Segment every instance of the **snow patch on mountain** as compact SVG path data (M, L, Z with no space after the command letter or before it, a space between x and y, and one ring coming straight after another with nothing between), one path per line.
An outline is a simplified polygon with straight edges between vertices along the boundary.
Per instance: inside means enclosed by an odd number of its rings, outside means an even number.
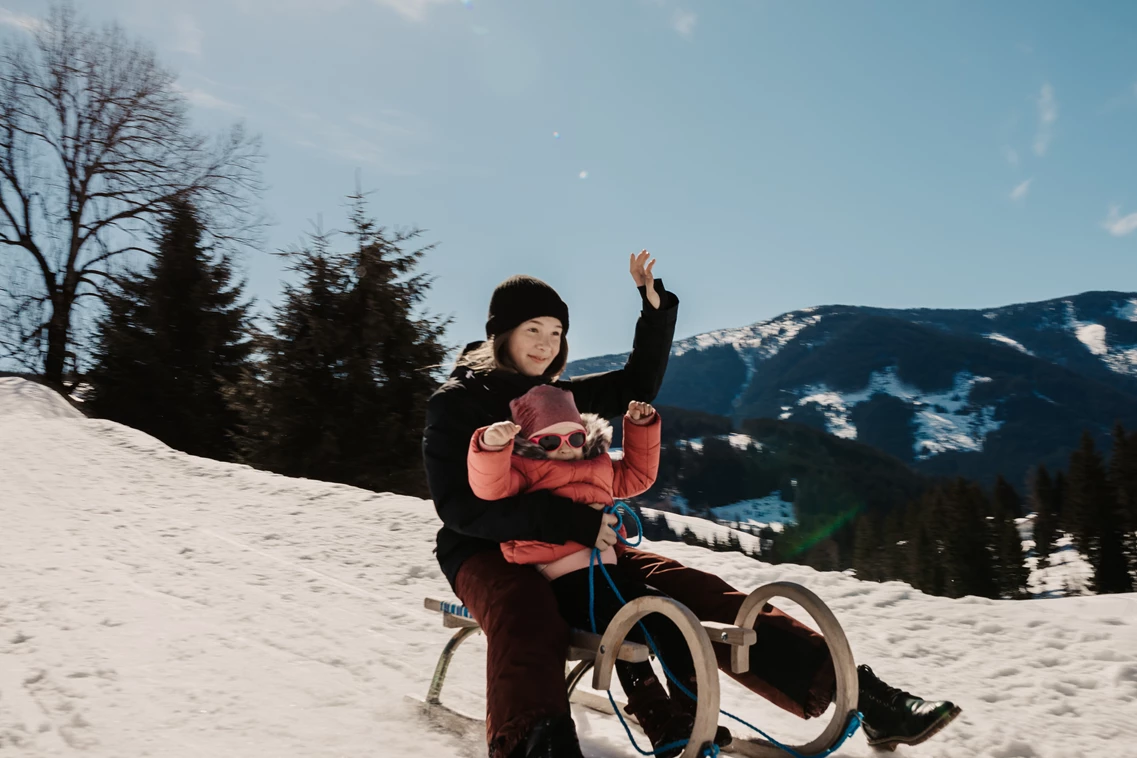
M1137 322L1137 299L1130 299L1122 303L1114 305L1114 314L1120 319L1132 322Z
M774 356L802 330L821 321L821 315L811 315L815 308L808 308L781 316L770 321L760 322L743 327L718 330L694 336L675 343L671 355L678 357L688 352L723 345L732 345L744 360L748 354L752 359L764 360Z
M762 447L761 443L757 442L749 435L738 433L731 433L727 435L717 435L715 439L726 439L734 449L745 450L751 445L760 450ZM679 445L684 446L696 451L701 451L704 444L704 438L700 437L677 441Z
M1107 331L1104 325L1093 322L1080 321L1077 317L1075 306L1072 301L1065 301L1066 311L1065 325L1092 354L1099 357L1114 372L1130 375L1137 374L1137 346L1115 346L1111 349L1107 340ZM1114 306L1114 312L1118 317L1131 321L1137 320L1137 300L1132 299Z
M1104 355L1108 354L1108 348L1106 344L1106 331L1104 326L1096 323L1086 323L1077 325L1075 333L1079 341L1086 345L1089 350L1095 355Z
M1116 372L1126 374L1137 374L1137 348L1133 347L1119 349L1105 358L1105 362L1110 368Z
M710 543L730 543L732 537L736 537L744 551L751 554L761 553L760 540L758 536L720 524L703 518L648 508L644 508L640 510L644 516L663 520L675 534L682 535L688 529L697 537Z
M716 521L752 524L760 527L776 523L793 525L797 523L793 503L783 500L779 490L765 497L741 501L732 504L710 509Z
M989 333L984 335L988 339L1002 343L1014 348L1028 355L1034 355L1034 353L1015 340L999 333Z
M836 392L822 385L811 385L801 389L797 406L815 405L825 415L828 433L847 439L857 439L857 430L850 417L852 408L880 393L891 395L911 404L914 408L916 424L914 450L920 460L951 450L980 451L988 434L1000 428L1003 422L996 420L994 406L974 407L970 400L971 389L978 384L991 381L989 377L975 376L966 371L957 374L950 389L942 392L926 392L903 382L898 376L894 366L871 374L868 386L863 390L851 392ZM792 406L783 406L782 420L792 417Z

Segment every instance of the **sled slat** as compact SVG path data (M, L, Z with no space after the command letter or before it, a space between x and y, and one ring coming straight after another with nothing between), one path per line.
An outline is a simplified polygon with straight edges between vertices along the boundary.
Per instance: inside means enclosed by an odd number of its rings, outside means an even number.
M479 628L479 623L469 615L469 611L461 605L432 598L424 598L425 609L443 614L443 626L449 628ZM574 628L570 634L570 646L567 659L574 661L594 659L598 654L601 636ZM617 655L618 660L636 663L649 660L650 650L644 645L632 642L623 642Z
M586 660L593 659L598 655L602 636L578 629L573 629L570 633L570 647L568 660ZM625 641L621 645L620 649L616 656L618 660L635 663L648 661L650 652L646 645L638 643Z
M734 646L753 645L756 641L756 633L754 629L746 628L718 622L702 621L701 625L706 630L711 641Z

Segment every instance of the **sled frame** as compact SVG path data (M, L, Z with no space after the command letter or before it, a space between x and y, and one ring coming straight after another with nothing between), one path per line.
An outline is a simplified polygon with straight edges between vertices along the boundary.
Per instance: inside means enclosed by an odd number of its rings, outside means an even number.
M695 758L702 746L712 741L718 724L719 702L718 669L712 642L731 646L731 668L736 674L750 671L750 648L756 641L755 623L768 602L777 596L797 603L816 621L830 651L836 674L836 708L825 730L808 744L790 747L804 755L822 753L837 744L857 709L857 673L849 642L834 614L815 593L794 582L772 582L753 591L745 600L733 625L699 621L689 609L671 598L647 596L632 600L617 613L602 636L573 628L565 661L576 662L567 672L564 686L571 702L608 715L615 714L608 697L577 689L590 669L593 674L592 689L608 690L616 660L639 662L650 660L650 652L645 645L626 641L626 636L642 618L656 612L671 619L683 634L694 660L698 693L695 725L690 740L680 758ZM423 601L426 609L442 613L443 626L457 630L446 644L436 666L425 701L414 698L431 722L462 735L483 728L485 721L453 710L441 702L441 693L451 660L461 644L482 629L466 608L458 604L428 598ZM737 737L725 751L755 758L783 758L788 753L764 739ZM625 720L639 724L635 717L624 713L625 703L616 702Z

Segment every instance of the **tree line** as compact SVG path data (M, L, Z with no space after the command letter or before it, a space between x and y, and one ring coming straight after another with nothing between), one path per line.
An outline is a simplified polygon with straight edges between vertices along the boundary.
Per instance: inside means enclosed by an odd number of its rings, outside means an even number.
M287 474L426 496L419 443L426 403L447 350L442 341L447 322L421 310L432 280L417 270L429 247L415 247L420 231L390 231L371 219L361 190L350 196L351 221L342 235L317 230L285 254L298 281L285 287L281 304L262 321L253 316L253 304L234 272L239 255L257 243L264 221L258 210L260 145L238 125L214 137L196 132L189 123L187 98L147 45L127 38L116 25L96 30L82 20L71 3L56 4L30 40L15 40L0 52L0 355L83 403L88 412L138 428L180 450Z
M1029 596L1030 568L1046 569L1062 550L1076 549L1093 573L1084 589L1100 593L1133 592L1137 570L1137 434L1116 426L1109 458L1096 448L1091 434L1085 432L1065 471L1052 472L1042 465L1034 470L1025 499L1001 476L990 489L963 478L937 480L914 474L899 462L852 443L801 426L764 420L747 423L752 432L761 433L762 445L752 438L745 447L730 443L715 420L663 407L664 435L660 480L637 504L656 507L669 496L680 495L692 513L714 520L716 507L778 493L793 504L796 522L779 531L762 529L762 561L803 563L821 570L853 569L862 580L902 580L927 593L952 597L1020 598ZM647 519L644 533L650 538L678 540L718 550L746 551L725 541L711 541L673 531L662 519ZM698 446L674 436L675 430L709 435ZM668 417L677 417L674 429L668 430Z

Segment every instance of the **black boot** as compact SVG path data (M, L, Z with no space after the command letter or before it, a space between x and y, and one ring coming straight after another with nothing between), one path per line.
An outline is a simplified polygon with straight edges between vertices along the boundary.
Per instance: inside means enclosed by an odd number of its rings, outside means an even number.
M656 677L652 676L639 681L631 691L627 692L628 704L624 709L627 714L635 716L642 729L650 741L654 750L659 750L662 746L677 743L681 743L673 748L655 754L661 758L673 758L683 752L685 745L693 730L694 720L679 704L671 700Z
M689 716L693 725L696 713L697 703L681 691L674 683L669 681L668 685L672 698ZM723 748L729 746L733 740L732 734L726 726L718 725L713 742L719 747ZM697 696L697 681L695 677L691 677L685 685L688 691Z
M926 701L900 689L888 685L879 679L866 664L858 667L859 691L859 708L862 714L864 730L870 746L891 751L901 744L914 745L925 741L946 726L961 712L960 708L949 701Z
M570 714L566 713L541 719L531 730L527 739L510 753L510 758L583 758L575 729L575 725Z

